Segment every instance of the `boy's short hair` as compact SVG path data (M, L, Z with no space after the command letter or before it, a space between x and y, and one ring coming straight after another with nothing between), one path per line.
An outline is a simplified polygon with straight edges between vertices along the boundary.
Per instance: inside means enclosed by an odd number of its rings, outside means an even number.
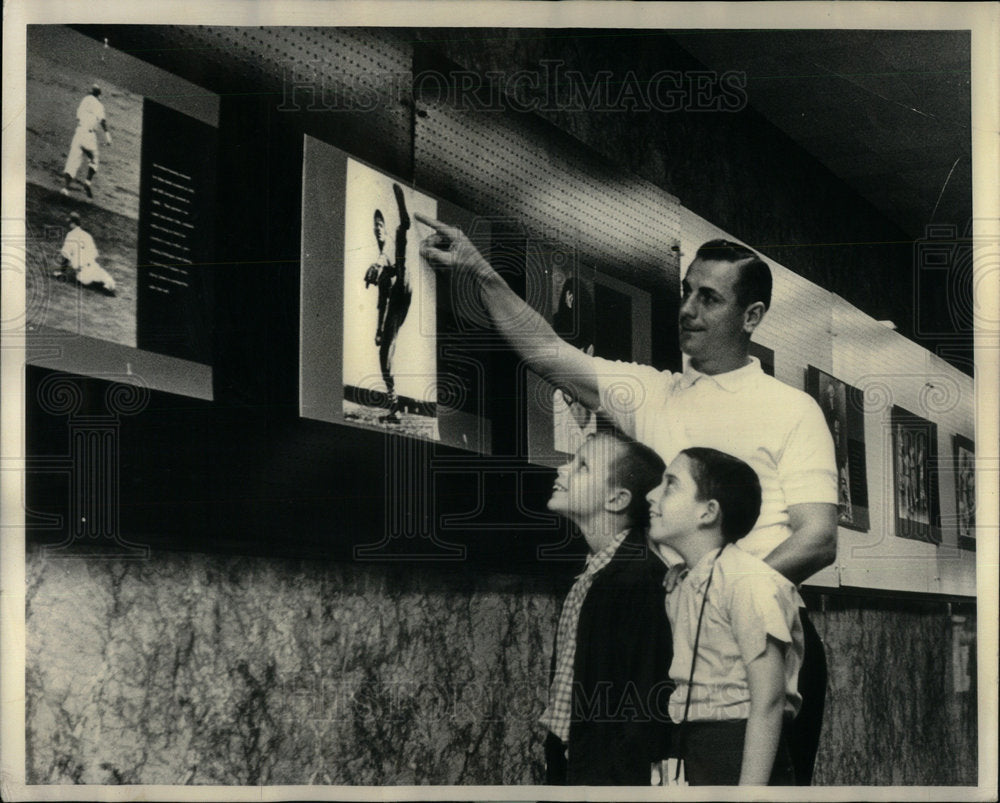
M735 542L750 532L756 523L761 509L761 487L757 474L747 463L733 456L711 448L693 447L682 451L690 460L692 477L696 485L698 498L702 501L714 499L718 502L721 514L721 532L727 543Z
M656 452L619 431L611 426L598 428L597 432L590 437L608 437L614 440L619 446L609 470L610 481L631 491L631 500L625 511L633 527L642 527L648 524L649 506L646 496L654 488L660 484L666 465Z

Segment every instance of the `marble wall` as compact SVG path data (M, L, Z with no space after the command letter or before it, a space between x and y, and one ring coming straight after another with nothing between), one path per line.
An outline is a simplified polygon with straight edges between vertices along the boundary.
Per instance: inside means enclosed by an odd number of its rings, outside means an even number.
M418 566L381 568L160 553L145 561L53 560L37 550L29 554L27 622L27 777L29 783L259 784L526 784L541 779L544 762L536 719L541 712L559 596L549 581L449 573Z
M817 760L815 783L825 785L963 785L977 782L977 707L975 655L975 615L952 616L946 603L882 598L819 596L810 599L811 617L826 645L828 661L828 693L820 753ZM954 661L956 641L967 662Z
M155 552L145 561L52 558L33 548L27 562L27 777L29 783L254 784L529 784L542 782L544 761L536 718L542 711L551 642L561 596L558 580L446 570L425 565L353 565ZM951 649L952 621L943 603L905 604L827 597L812 617L829 650L830 686L818 784L967 784L976 782L975 687L956 693Z

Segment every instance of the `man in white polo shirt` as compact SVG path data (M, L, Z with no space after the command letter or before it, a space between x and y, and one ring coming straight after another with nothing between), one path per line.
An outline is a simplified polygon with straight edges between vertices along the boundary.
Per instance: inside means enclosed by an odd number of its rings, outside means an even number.
M458 229L421 216L417 217L436 231L422 246L421 252L432 265L464 272L478 283L482 302L497 327L529 367L585 405L608 415L628 434L652 447L668 465L681 450L692 446L711 447L739 457L757 470L763 491L762 510L755 529L738 543L798 585L835 559L837 531L837 481L833 443L822 412L811 397L764 374L758 361L749 355L750 338L770 305L771 277L769 268L751 249L719 239L702 245L685 275L678 324L681 350L690 357L683 373L673 374L645 366L604 360L585 354L562 341L544 319L519 298ZM797 783L810 784L820 728L825 687L825 660L816 631L806 621L806 663L800 676L804 703L792 737Z
M750 337L770 304L771 278L769 269L751 250L725 241L713 241L701 246L682 283L684 296L679 312L679 346L689 358L685 372L673 375L648 366L593 360L601 409L628 433L655 449L665 460L694 445L727 450L752 466L760 478L763 494L761 514L753 531L739 542L741 548L763 559L794 582L800 583L835 558L836 520L829 520L837 500L837 478L832 440L821 410L810 396L763 373L758 360L749 356ZM801 533L809 535L806 551L800 548ZM800 538L788 543L794 532Z

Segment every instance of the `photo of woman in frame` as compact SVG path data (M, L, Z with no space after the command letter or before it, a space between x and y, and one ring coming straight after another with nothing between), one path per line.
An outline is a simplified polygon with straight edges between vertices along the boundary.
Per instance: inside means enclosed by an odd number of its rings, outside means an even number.
M564 278L556 293L557 299L553 320L553 329L570 344L590 355L594 355L594 315L592 291L587 285L576 277ZM553 415L553 449L571 454L576 452L589 435L595 432L597 423L594 413L573 398L571 394L559 388L554 388L552 397Z

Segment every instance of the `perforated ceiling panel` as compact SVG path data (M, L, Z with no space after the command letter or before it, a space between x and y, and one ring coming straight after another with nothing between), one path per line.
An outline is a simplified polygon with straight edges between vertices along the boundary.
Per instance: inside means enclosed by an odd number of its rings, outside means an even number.
M412 53L409 44L390 31L355 28L284 27L252 28L221 27L198 29L207 47L236 58L247 78L257 78L274 93L278 112L301 112L306 118L306 126L319 136L349 148L359 139L369 147L360 149L366 158L378 157L370 151L381 145L394 152L404 154L408 173L412 125L411 78ZM400 170L400 159L395 159L390 166ZM332 136L323 136L325 128ZM346 138L337 135L349 132Z
M414 150L416 182L480 214L514 218L532 235L560 242L575 249L581 257L626 280L676 281L676 254L671 248L679 242L679 208L677 199L656 186L614 168L577 141L534 115L452 108L436 97L418 98Z
M187 42L192 49L191 55L216 60L230 69L233 65L245 76L260 79L268 86L288 80L315 81L318 88L331 90L339 84L348 89L348 98L358 100L358 95L349 93L350 88L379 86L410 74L411 56L407 43L388 32L361 28L284 27L234 27L208 26L190 27L172 26L165 35L174 46Z
M81 31L97 39L110 38L110 44L218 93L224 105L229 99L261 99L277 113L299 114L298 126L398 173L410 172L412 120L412 47L407 39L391 29L279 27L165 26L80 26Z
M141 51L143 57L219 93L224 102L228 94L250 94L273 98L275 110L302 115L305 130L358 155L478 214L515 218L534 234L573 248L583 258L624 280L675 281L679 228L677 199L655 186L612 167L578 141L536 115L507 112L479 112L426 102L420 105L426 116L413 117L413 44L403 31L358 28L130 26L114 30L126 48ZM90 35L102 36L107 32L88 25Z

